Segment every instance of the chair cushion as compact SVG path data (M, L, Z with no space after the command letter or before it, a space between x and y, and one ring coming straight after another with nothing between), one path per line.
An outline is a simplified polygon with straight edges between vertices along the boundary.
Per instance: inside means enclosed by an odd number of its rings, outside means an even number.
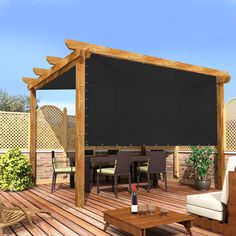
M58 173L68 173L75 172L75 167L61 167L59 168L55 168L55 172Z
M147 162L142 162L141 161L140 166L148 166L150 164Z
M223 205L221 202L221 196L222 192L211 192L213 193L196 194L187 196L187 204L189 205L193 205L199 207L213 210L222 212L223 210Z
M187 211L190 213L205 217L216 220L221 221L225 220L224 219L224 211L216 211L211 209L200 207L193 205L187 204Z
M101 174L103 174L114 175L115 171L115 168L102 168L101 170ZM97 169L97 173L100 173L100 169Z
M138 170L139 172L143 173L147 173L148 171L148 165L144 166L140 166Z

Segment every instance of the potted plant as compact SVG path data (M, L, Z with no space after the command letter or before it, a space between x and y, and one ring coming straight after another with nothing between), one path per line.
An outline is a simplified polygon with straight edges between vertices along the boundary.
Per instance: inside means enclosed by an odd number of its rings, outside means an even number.
M211 179L207 178L209 174L210 169L214 161L213 158L214 148L210 146L201 146L203 147L197 146L192 146L191 148L192 152L189 159L186 160L186 163L188 166L193 168L196 180L196 185L198 189L204 191L208 191L210 187L211 183Z
M30 163L27 157L21 153L21 151L17 148L10 150L0 157L0 186L1 190L8 191L21 191L25 189L33 187L32 168Z

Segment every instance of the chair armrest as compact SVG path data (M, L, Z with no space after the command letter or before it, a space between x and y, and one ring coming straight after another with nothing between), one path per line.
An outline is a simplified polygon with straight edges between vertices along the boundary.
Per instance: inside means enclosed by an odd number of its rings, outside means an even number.
M22 206L15 205L18 209L19 207L19 211L20 209L24 214L28 222L32 227L33 225L33 224L29 214L27 213L25 208L21 207Z
M67 159L67 160L57 160L57 161L54 161L54 164L63 164L63 163L67 164L68 166L71 166L71 163L70 160ZM69 165L68 164L69 164Z
M102 162L99 163L100 174L101 174Z
M140 167L140 162L138 160L137 165L138 163L137 168L139 171Z

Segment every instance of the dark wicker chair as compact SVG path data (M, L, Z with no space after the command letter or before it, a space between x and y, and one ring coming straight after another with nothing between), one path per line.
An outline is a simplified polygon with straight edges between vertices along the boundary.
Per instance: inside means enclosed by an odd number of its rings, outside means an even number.
M148 155L149 155L149 159L147 165L142 166L138 165L137 172L138 170L137 181L137 187L139 187L140 177L141 174L146 174L147 176L148 187L147 188L148 192L150 192L151 173L152 174L154 174L158 185L158 179L156 176L158 174L162 174L165 184L165 191L167 191L167 183L166 164L166 152L164 151L150 151Z
M67 157L65 158L61 158L55 157L55 153L56 152L52 151L52 160L53 172L52 183L52 187L51 192L55 191L56 183L56 179L58 174L68 174L75 173L75 168L76 167L72 166L71 160Z
M100 163L100 167L97 171L97 194L99 194L99 180L101 175L110 176L112 176L113 180L112 190L113 189L115 193L116 198L117 196L117 181L118 177L123 176L128 176L129 182L129 189L127 190L131 191L131 183L130 166L131 162L130 158L127 154L126 152L118 152L117 155L117 157L113 167L103 168L102 167L102 163Z

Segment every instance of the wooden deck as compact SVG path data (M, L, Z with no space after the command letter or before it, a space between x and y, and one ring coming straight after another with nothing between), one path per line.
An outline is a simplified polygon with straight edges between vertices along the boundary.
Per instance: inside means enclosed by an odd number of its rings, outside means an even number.
M130 205L130 195L127 191L127 185L119 185L118 198L115 198L111 190L110 186L104 186L99 195L95 194L97 189L93 188L91 193L86 195L85 207L77 209L74 205L74 199L75 195L73 189L69 189L67 185L63 184L58 190L59 185L57 185L57 191L52 195L50 191L51 185L41 185L29 190L21 192L0 192L0 196L5 205L10 206L16 204L28 207L47 208L53 212L53 219L51 219L45 214L36 215L32 217L35 226L32 229L25 220L12 227L5 228L4 235L11 235L28 236L33 235L37 236L42 235L64 235L68 236L83 235L89 236L94 235L98 236L113 235L129 236L129 234L122 232L113 226L109 227L105 233L103 230L104 226L103 215L103 210L118 208ZM186 195L189 194L199 193L199 192L185 185L174 182L169 182L169 189L167 193L160 188L151 189L151 193L147 193L144 189L140 188L139 193L139 203L143 203L152 202L159 206L163 206L178 212L186 212ZM178 235L188 235L183 226L177 224L173 224L153 229L148 232L147 236L161 235L159 236ZM208 231L203 230L199 228L193 227L193 235L198 235L215 236L220 234L214 234Z

